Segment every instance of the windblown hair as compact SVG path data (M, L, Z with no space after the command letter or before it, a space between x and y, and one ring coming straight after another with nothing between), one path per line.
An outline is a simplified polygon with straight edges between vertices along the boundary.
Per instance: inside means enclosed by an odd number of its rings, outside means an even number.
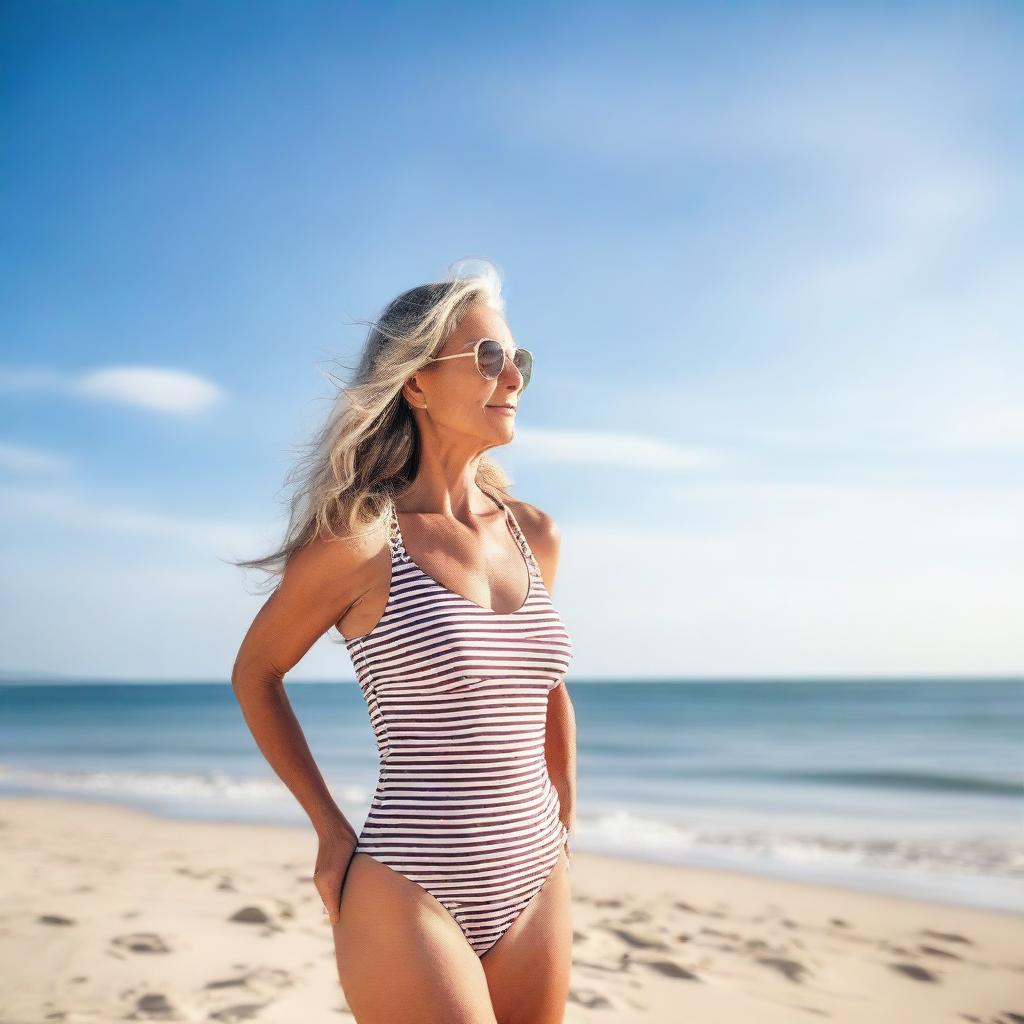
M292 553L319 536L351 535L374 531L385 525L396 496L415 479L419 460L419 437L414 417L401 392L406 381L440 351L470 306L481 303L502 314L505 308L499 269L487 260L460 260L449 267L447 279L410 288L391 301L376 321L354 321L370 327L350 384L328 374L330 381L340 384L324 425L306 446L284 484L295 486L288 503L289 520L281 546L266 556L249 560L230 560L237 567L260 569L270 574L270 589L274 588ZM485 452L478 461L476 481L481 488L507 501L509 477ZM479 267L474 272L464 273L471 264Z

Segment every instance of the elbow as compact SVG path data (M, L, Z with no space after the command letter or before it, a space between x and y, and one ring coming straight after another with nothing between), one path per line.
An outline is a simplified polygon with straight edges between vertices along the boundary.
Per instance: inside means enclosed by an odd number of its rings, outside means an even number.
M255 687L261 689L283 685L284 674L272 666L261 664L255 664L250 660L238 657L233 665L230 677L232 689L237 696L246 691L250 691Z
M234 661L230 675L231 685L236 694L241 689L249 675L245 662L240 653Z

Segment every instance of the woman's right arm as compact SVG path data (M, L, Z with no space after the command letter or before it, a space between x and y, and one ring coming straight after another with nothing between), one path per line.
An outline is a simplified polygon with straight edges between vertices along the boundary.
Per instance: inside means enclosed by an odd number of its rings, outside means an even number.
M285 692L284 678L321 635L337 622L369 584L373 563L363 542L341 538L313 540L290 557L280 583L257 614L243 640L231 672L232 687L252 735L269 764L303 807L321 840L321 861L326 847L329 861L355 845L358 837L333 798L317 766ZM333 923L337 912L322 890Z

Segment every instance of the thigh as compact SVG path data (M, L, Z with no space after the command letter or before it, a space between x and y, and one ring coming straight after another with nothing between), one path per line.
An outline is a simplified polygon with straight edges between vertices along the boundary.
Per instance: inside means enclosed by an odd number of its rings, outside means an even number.
M496 1024L486 981L478 959L455 920L433 896L415 882L367 854L357 852L351 861L341 895L338 923L333 926L339 981L358 1024L487 1024Z
M558 863L540 890L507 931L481 960L490 990L492 1003L499 1024L562 1024L570 982L572 949L571 889L564 846L560 851Z

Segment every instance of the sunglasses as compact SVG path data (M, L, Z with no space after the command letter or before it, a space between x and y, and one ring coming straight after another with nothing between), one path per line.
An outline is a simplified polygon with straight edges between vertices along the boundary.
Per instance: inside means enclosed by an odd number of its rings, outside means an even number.
M481 338L476 343L472 351L440 357L431 357L430 362L470 356L474 356L477 368L483 377L489 380L496 380L505 368L506 352L502 344L495 339ZM529 350L516 347L512 362L519 370L523 378L522 390L526 389L532 375L533 357Z

